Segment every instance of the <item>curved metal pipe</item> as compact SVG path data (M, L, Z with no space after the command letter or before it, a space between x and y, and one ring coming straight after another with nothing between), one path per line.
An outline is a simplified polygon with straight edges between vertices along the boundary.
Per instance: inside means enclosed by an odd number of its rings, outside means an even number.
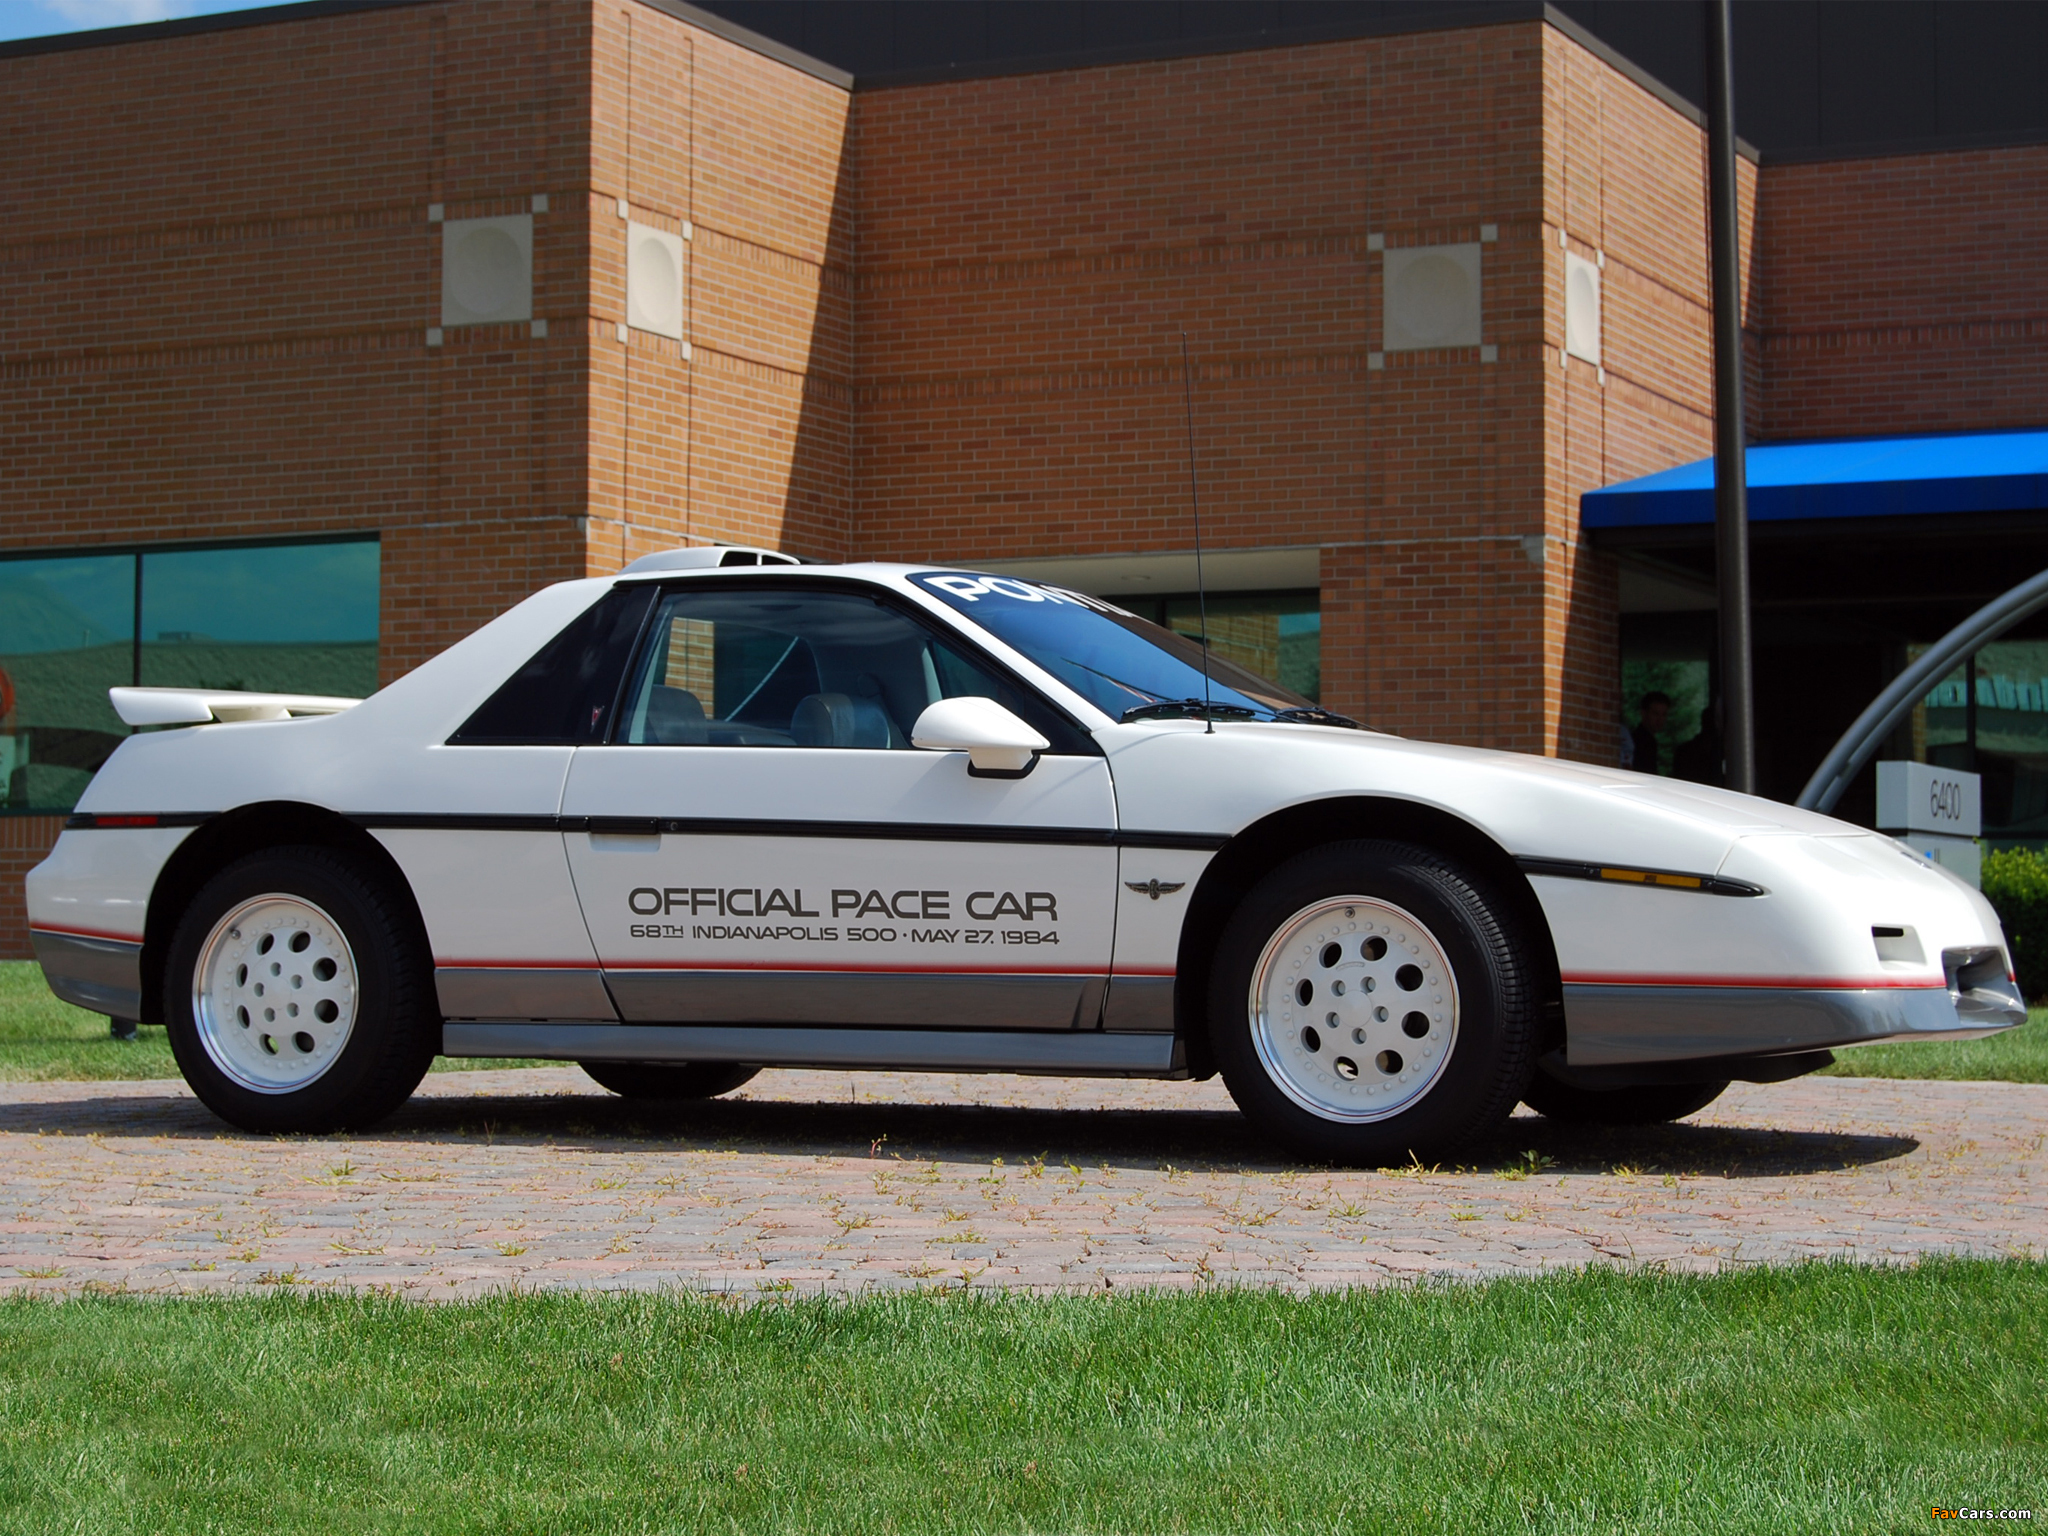
M1987 604L1949 632L1893 681L1844 733L1794 802L1797 806L1825 813L1832 809L1848 785L1929 685L1947 674L1958 661L2048 605L2048 569Z

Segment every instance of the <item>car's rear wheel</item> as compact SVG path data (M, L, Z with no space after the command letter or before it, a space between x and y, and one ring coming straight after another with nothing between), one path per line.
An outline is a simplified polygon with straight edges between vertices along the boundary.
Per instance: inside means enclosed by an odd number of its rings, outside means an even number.
M578 1063L589 1077L605 1088L628 1099L682 1101L712 1098L737 1089L759 1073L760 1066L723 1063L665 1063L608 1061L584 1061Z
M326 847L285 847L245 856L201 889L174 931L165 974L164 1015L170 1042L184 1076L202 1102L228 1122L254 1132L317 1134L372 1125L406 1100L426 1071L438 1046L439 1023L425 948L410 910L364 862Z
M1321 1161L1376 1166L1445 1159L1500 1124L1520 1097L1529 1072L1540 1013L1535 956L1483 882L1457 864L1417 845L1374 840L1336 843L1300 855L1266 877L1246 896L1224 931L1212 975L1209 1022L1219 1067L1236 1102L1255 1125L1300 1155Z
M1612 1125L1645 1125L1676 1121L1699 1111L1718 1098L1729 1085L1727 1081L1605 1089L1585 1089L1560 1083L1538 1068L1523 1093L1522 1101L1538 1114L1561 1123Z

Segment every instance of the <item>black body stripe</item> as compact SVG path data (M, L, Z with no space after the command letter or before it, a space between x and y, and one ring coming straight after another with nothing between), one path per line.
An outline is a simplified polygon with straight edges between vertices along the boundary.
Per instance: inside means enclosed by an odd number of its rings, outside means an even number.
M656 834L1089 846L1215 851L1231 841L1227 835L1090 828L760 819L676 818L447 813L355 813L345 818L366 829L529 832L536 833L592 832L602 834L651 836ZM65 829L199 826L223 812L201 813L74 814L66 819Z
M479 815L458 813L402 814L363 813L348 818L364 828L423 830L475 830L589 832L620 835L692 835L1138 847L1204 850L1221 849L1230 839L1223 835L1082 828L769 819Z
M552 815L483 814L460 813L350 813L346 819L365 829L557 832L564 830L564 818Z
M1738 897L1751 897L1767 894L1766 888L1748 881L1687 871L1652 869L1635 864L1586 862L1519 855L1514 861L1525 874L1592 881L1609 884L1641 884L1646 888L1668 890L1696 889L1683 886L1609 879L1602 871L1618 869L1645 875L1673 876L1698 883L1698 893Z

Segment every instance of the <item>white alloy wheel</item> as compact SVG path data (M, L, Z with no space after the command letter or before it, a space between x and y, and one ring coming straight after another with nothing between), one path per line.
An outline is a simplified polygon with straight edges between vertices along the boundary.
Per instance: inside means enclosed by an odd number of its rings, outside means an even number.
M334 1065L347 1044L358 1014L359 985L356 959L339 925L321 908L298 896L274 893L255 896L236 905L216 923L200 951L193 973L193 1018L206 1053L218 1069L239 1086L263 1094L288 1094L314 1083Z
M1440 1078L1456 1044L1459 1016L1457 980L1440 943L1425 925L1397 906L1366 896L1341 896L1318 901L1284 922L1268 941L1254 969L1248 1004L1257 1057L1275 1086L1299 1107L1326 1121L1361 1125L1397 1116L1423 1098Z

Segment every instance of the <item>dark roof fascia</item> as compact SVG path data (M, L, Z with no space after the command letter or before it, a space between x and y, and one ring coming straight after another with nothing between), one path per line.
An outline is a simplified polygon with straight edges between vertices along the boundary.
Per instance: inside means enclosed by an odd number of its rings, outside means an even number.
M978 79L1062 72L1085 68L1286 48L1369 37L1507 24L1545 19L1550 7L1541 0L1480 0L1465 20L1432 13L1354 21L1335 25L1217 35L1171 43L1143 42L971 64L876 72L859 77L857 91L896 89Z
M1763 157L1763 166L1809 164L1866 159L1890 159L2011 148L2033 147L2048 144L2048 130L2030 129L1947 136L1936 141L1922 140L1886 141L1770 152Z
M405 8L433 2L429 0L301 0L301 2L134 25L93 29L0 43L0 59L43 55L114 46L389 9Z
M852 74L681 0L638 0L641 4L827 83L851 92L856 88L856 79Z
M1321 27L1304 27L1194 39L1165 48L1156 43L1132 44L974 65L870 73L855 80L855 91L898 89L974 79L1049 73L1100 66L1275 49L1365 38L1543 21L1701 128L1705 127L1705 112L1619 53L1546 0L1482 0L1478 3ZM1738 153L1755 163L1759 151L1738 138Z

